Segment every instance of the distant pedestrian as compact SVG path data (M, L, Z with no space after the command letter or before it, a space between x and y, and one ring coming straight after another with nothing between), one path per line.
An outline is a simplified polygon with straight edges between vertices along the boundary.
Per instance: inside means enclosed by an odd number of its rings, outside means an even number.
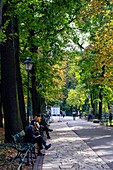
M112 124L112 113L110 111L109 116L110 127Z
M62 113L63 119L66 115L65 111L62 111Z
M82 111L80 111L79 117L81 120L82 115Z
M61 109L60 112L60 116L63 116L63 113Z
M88 120L89 122L92 118L92 114L90 112L88 115Z
M75 120L77 112L75 111L72 112L73 118L73 120Z

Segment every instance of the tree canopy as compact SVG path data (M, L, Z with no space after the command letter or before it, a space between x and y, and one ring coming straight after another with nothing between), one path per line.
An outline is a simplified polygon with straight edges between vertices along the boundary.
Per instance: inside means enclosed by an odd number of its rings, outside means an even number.
M1 64L3 72L2 78L4 83L9 82L3 88L4 94L0 96L6 95L5 90L10 86L12 86L11 82L7 80L7 75L8 73L11 81L12 75L15 82L15 85L11 93L16 100L15 109L22 120L22 124L25 124L24 118L22 118L25 113L25 104L24 102L27 95L27 73L24 66L24 61L27 57L31 57L33 61L33 70L30 72L32 81L30 85L30 90L32 98L34 114L40 111L36 105L40 105L41 99L44 99L46 105L51 105L57 103L67 103L71 106L77 106L82 109L82 106L88 102L90 97L91 103L91 107L93 107L94 103L102 100L99 96L100 92L104 91L104 99L105 103L112 103L113 95L112 81L113 71L112 57L113 41L113 21L112 17L113 13L112 9L113 1L107 0L80 0L73 1L75 0L27 0L27 2L24 0L4 0L2 10L2 30L0 33L0 42L2 46ZM9 71L13 67L12 72L5 73L5 69L9 67ZM14 64L8 65L8 60ZM5 50L7 47L7 53ZM18 124L21 124L20 120ZM6 104L4 106L6 109ZM15 116L14 110L13 113Z

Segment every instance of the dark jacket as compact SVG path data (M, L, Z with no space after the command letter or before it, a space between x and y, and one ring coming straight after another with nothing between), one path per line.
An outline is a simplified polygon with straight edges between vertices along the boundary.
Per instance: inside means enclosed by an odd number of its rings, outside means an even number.
M28 143L31 142L32 143L35 138L34 134L33 136L34 131L32 127L32 125L31 127L30 125L26 127L25 130L24 143Z

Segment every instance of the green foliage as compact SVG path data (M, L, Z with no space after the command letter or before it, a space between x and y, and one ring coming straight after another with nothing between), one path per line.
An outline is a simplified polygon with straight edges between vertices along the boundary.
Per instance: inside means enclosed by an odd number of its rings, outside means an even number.
M52 102L55 100L59 101L63 99L68 97L67 102L73 106L77 104L82 105L86 97L85 93L87 91L92 94L94 90L96 97L98 89L97 86L107 87L109 86L111 89L113 71L111 62L112 60L112 33L111 29L113 24L112 17L112 2L95 0L94 1L76 0L78 1L70 0L52 0L48 1L44 0L24 0L20 1L12 0L13 1L8 1L11 9L10 11L13 15L18 17L19 34L20 50L20 59L22 63L29 55L35 63L36 75L37 89L42 95L46 97L47 102ZM107 67L106 68L106 73L110 72L109 73L108 79L104 79L101 75L102 75L102 68L104 63ZM9 21L8 20L4 26L3 31L0 35L2 36L2 41L6 41L5 30ZM105 91L106 97L106 101L108 96L110 102L113 98ZM43 89L38 86L39 84L43 84ZM22 71L24 77L23 65L21 65ZM106 35L106 31L110 33ZM24 78L22 82L25 82ZM110 81L109 85L108 85L109 79ZM108 39L105 37L109 37Z
M86 91L84 87L84 85L80 85L76 86L76 89L75 90L71 89L68 94L67 103L72 106L77 106L82 107L83 103L84 104L86 97Z
M68 2L68 1L64 3L64 1L35 1L37 0L29 1L29 0L26 2L22 1L17 4L17 9L16 7L15 12L18 16L19 26L20 48L20 56L22 60L26 58L27 56L31 56L35 64L36 72L36 77L38 84L43 84L44 89L38 89L38 85L37 88L48 100L52 100L56 98L60 98L59 99L63 97L62 93L62 84L59 88L59 83L62 79L57 69L53 69L53 67L57 64L62 67L62 63L65 59L65 48L67 45L69 41L70 34L73 29L70 24L71 22L75 20L76 17L75 17L82 5L80 2L76 1L76 2L72 1ZM54 79L58 79L60 81L55 82Z

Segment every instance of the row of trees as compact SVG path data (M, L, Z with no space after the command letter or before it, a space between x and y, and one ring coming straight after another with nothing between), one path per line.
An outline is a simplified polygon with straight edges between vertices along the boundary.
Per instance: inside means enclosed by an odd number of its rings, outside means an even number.
M79 17L80 25L82 22L82 29L88 33L89 33L88 40L88 45L84 50L79 60L79 64L78 64L80 68L79 72L80 78L80 82L77 87L80 89L78 91L76 87L76 91L70 91L70 93L71 97L74 92L78 95L82 95L81 92L82 91L83 91L83 95L87 94L87 100L86 97L81 96L81 99L85 99L82 103L82 104L88 100L89 100L94 114L97 114L98 118L101 119L102 113L102 108L104 112L108 111L112 106L113 98L113 86L112 88L113 80L113 48L113 39L112 41L113 35L113 24L112 15L113 13L112 8L113 2L108 0L109 1L102 1L94 0L92 1L87 2L87 7L83 7L81 11L81 15L77 16ZM75 100L75 102L79 104L80 106L81 101L76 96ZM82 90L81 90L81 84L83 88ZM68 101L71 102L73 101ZM103 107L102 105L103 102Z
M82 109L85 103L88 105L90 100L94 112L98 111L96 110L99 101L99 109L101 114L102 106L102 90L104 94L105 103L109 105L112 100L112 42L112 5L113 5L112 1L100 0L87 1L83 0L76 1L72 0L55 0L51 1L45 0L27 0L27 2L23 0L4 0L2 3L0 0L0 22L2 31L0 33L0 41L1 45L0 58L1 71L0 94L0 123L2 127L2 117L4 114L5 128L5 137L6 141L10 142L10 136L26 126L26 119L25 104L27 93L27 75L23 62L27 57L31 57L34 63L32 71L30 72L31 78L31 82L30 91L32 98L33 115L36 115L42 112L46 105L53 105L56 103L61 105L63 109L68 109L70 105L73 107L77 106L78 109Z
M27 82L26 77L26 73L23 65L23 61L29 56L31 57L34 62L34 67L31 73L32 77L32 87L29 89L32 95L33 107L33 114L40 113L40 101L44 101L43 98L46 98L46 102L53 102L53 99L59 99L63 97L62 89L64 82L65 77L64 75L66 63L65 58L65 48L68 42L68 35L70 28L71 30L70 24L74 19L74 14L79 11L82 5L77 2L71 1L52 1L54 2L43 0L39 1L35 0L21 1L12 0L12 1L6 0L2 2L2 24L1 41L2 45L1 56L1 75L2 97L1 101L4 115L5 125L5 137L6 141L10 141L10 136L26 126L26 117L25 110L24 95L26 95L26 84Z

